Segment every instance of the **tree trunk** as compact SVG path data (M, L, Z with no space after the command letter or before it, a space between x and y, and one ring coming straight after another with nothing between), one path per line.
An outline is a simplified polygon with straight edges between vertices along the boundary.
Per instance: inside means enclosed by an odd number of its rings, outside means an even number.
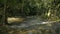
M7 5L6 7L7 0L5 0L4 7L3 18L3 23L4 25L7 24L7 18L6 9Z

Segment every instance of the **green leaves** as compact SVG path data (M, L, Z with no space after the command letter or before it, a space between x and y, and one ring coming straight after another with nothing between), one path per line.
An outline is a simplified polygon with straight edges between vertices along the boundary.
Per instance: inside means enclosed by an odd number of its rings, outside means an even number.
M50 9L50 12L51 14L50 15L49 18L51 18L52 17L52 14L58 17L60 17L59 15L60 15L59 12L60 12L60 10L59 10L60 8L59 7L60 7L60 0L0 0L0 3L4 5L6 3L6 7L8 8L6 10L8 10L9 9L9 11L7 11L10 15L13 15L13 14L15 15L19 13L19 16L21 13L22 12L23 15L25 13L25 15L33 14L32 15L35 14L35 15L39 15L39 16L43 15L43 17L47 16L46 18L48 18L48 13ZM9 13L10 10L11 14ZM6 1L7 1L7 2Z

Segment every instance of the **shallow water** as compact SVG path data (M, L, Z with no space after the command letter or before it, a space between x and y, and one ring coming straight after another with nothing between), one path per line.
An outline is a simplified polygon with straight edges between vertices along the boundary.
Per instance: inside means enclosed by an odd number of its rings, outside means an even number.
M52 21L41 21L39 17L38 19L35 15L35 18L34 16L30 17L32 16L28 17L27 17L26 21L25 21L21 23L17 23L19 24L14 23L13 25L7 25L7 26L6 30L5 27L2 33L1 31L1 34L34 34L32 33L36 34L55 34L57 29L59 31L58 34L60 31L60 26L59 28L60 24L60 23L56 23L55 25ZM51 23L52 23L52 24L51 25ZM50 24L50 25L49 26L49 24ZM51 33L49 33L49 32L50 32Z

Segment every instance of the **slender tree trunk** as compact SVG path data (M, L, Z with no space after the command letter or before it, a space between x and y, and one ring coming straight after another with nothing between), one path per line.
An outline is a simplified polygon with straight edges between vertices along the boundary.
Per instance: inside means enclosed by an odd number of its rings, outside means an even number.
M4 5L4 10L3 19L3 23L4 25L7 24L7 18L6 13L6 9L7 5L6 7L7 0L5 0Z
M22 13L22 17L25 17L25 13L23 9L24 9L24 0L22 2L22 8L21 9Z

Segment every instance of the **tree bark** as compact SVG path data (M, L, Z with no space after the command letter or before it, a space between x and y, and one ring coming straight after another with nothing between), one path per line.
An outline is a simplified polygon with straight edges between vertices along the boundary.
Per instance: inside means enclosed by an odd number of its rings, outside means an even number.
M6 5L7 1L8 0L5 0L4 5L3 17L3 23L4 25L7 24L7 18L6 9L7 5L6 7L7 3Z

